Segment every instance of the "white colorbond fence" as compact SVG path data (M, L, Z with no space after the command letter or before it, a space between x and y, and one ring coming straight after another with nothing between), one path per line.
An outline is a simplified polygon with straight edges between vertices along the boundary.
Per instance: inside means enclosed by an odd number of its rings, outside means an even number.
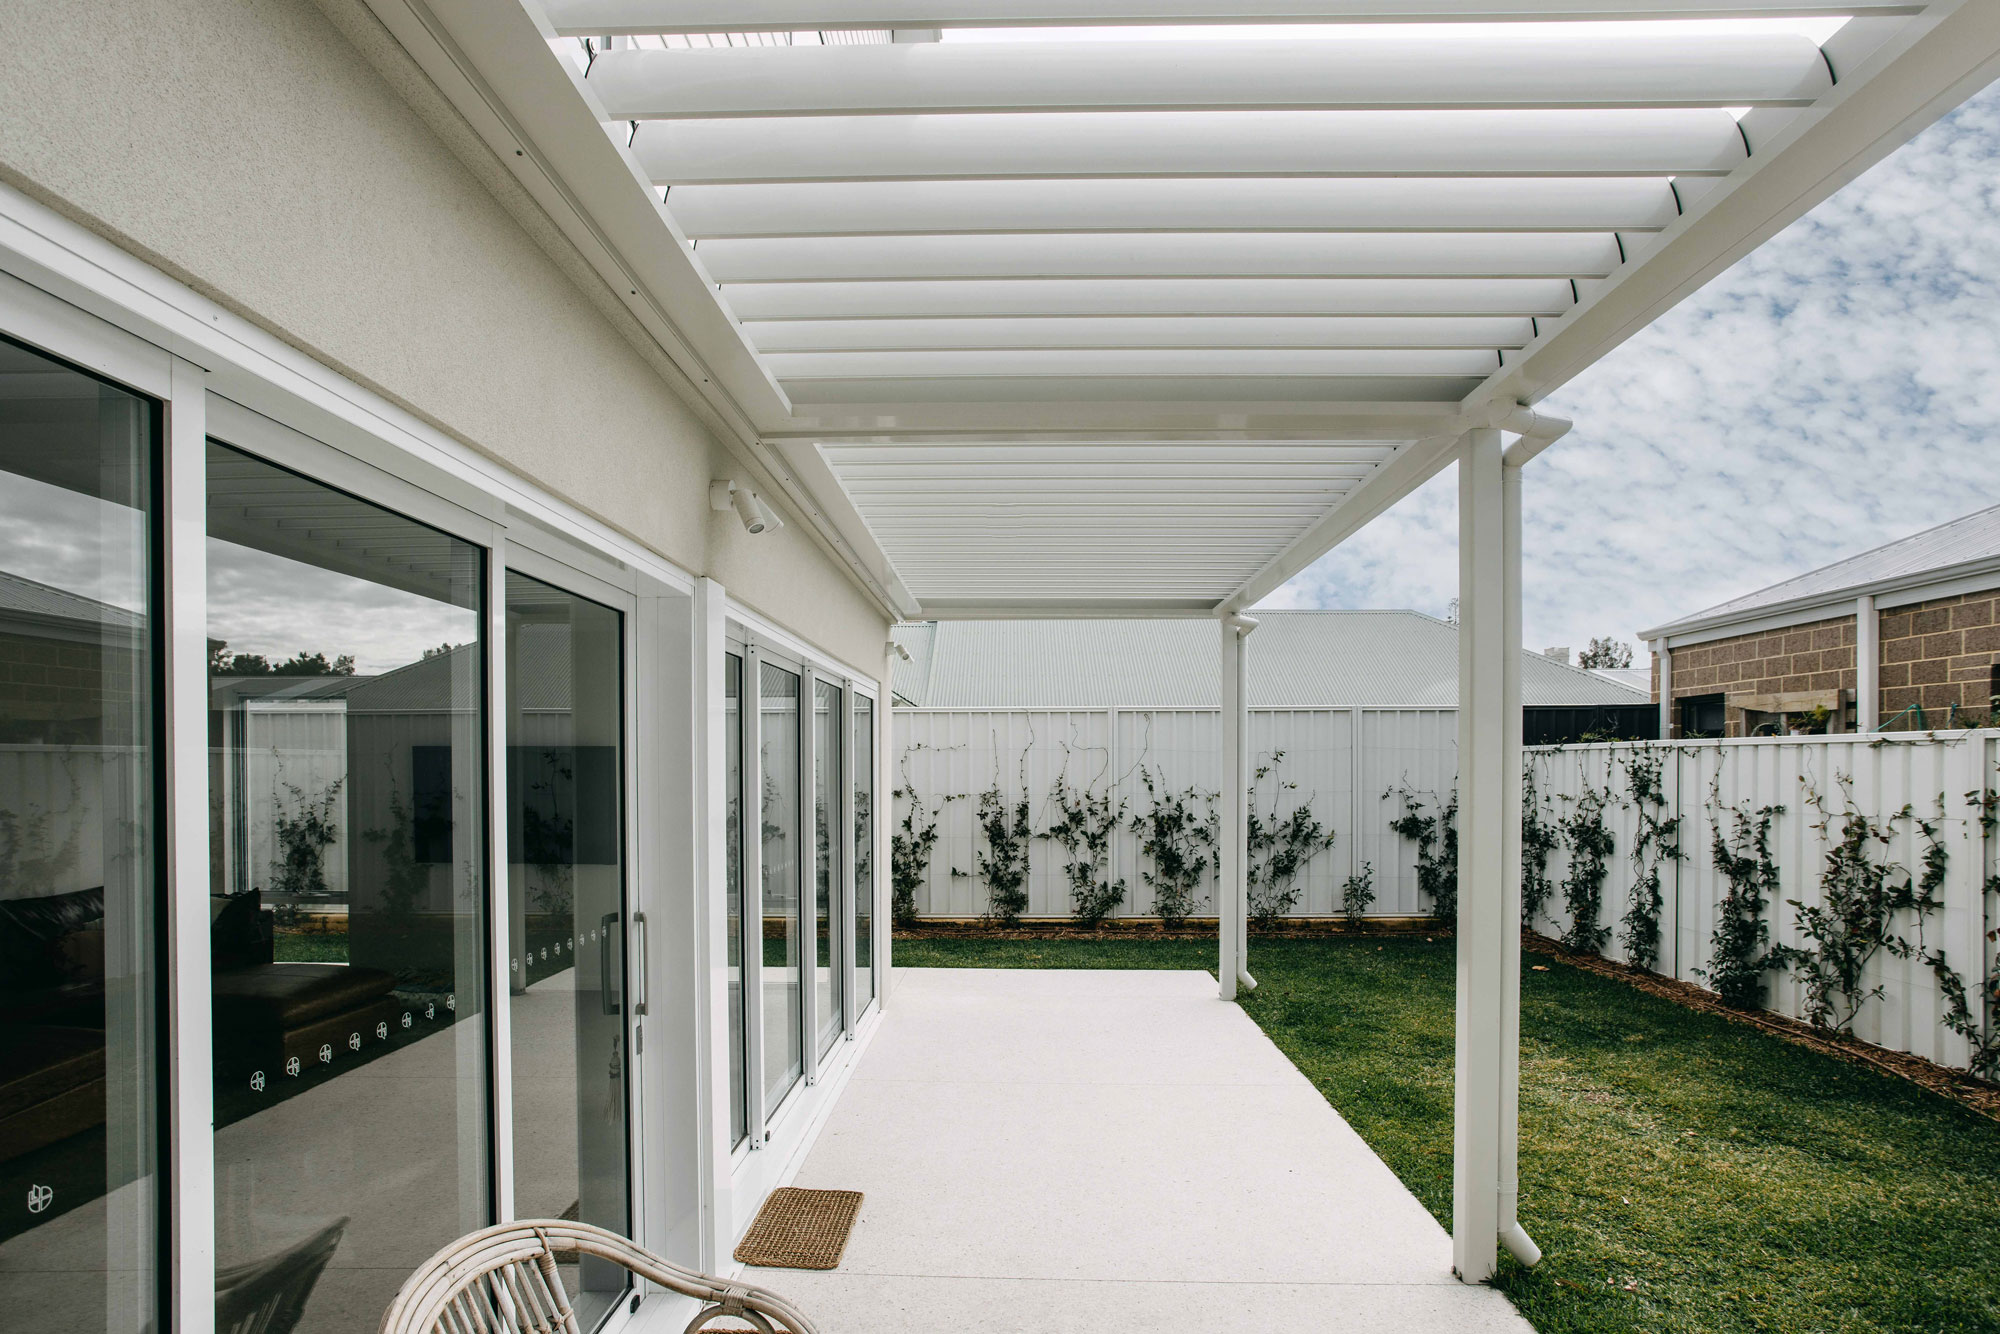
M1725 839L1736 832L1732 811L1783 806L1771 823L1770 844L1780 889L1765 911L1773 945L1809 946L1789 900L1817 906L1829 845L1839 840L1847 805L1895 831L1889 843L1874 845L1873 857L1920 877L1928 842L1916 822L1928 821L1947 856L1940 910L1925 915L1921 938L1964 978L1977 1013L1980 981L1992 974L1995 945L1986 935L2000 925L2000 902L1990 886L1996 870L1996 836L1981 820L1976 795L2000 785L2000 731L1858 737L1842 736L1568 746L1532 749L1528 758L1548 819L1568 814L1586 785L1612 793L1603 816L1614 842L1598 921L1613 932L1602 952L1624 962L1618 925L1627 910L1636 870L1631 855L1640 812L1631 798L1626 764L1635 751L1650 751L1660 759L1666 805L1661 818L1678 818L1682 860L1660 867L1663 896L1658 973L1701 984L1708 968L1717 907L1728 885L1715 866L1712 844L1719 825ZM1882 996L1863 1003L1852 1031L1866 1041L1958 1067L1966 1064L1967 1042L1942 1024L1946 1006L1931 968L1915 957L1899 958L1884 950L1871 962L1861 990L1882 989ZM1543 934L1561 936L1572 924L1562 896L1570 859L1559 842L1546 868L1553 886L1547 911L1532 924ZM1806 1018L1804 988L1791 969L1767 973L1766 1007L1785 1016ZM1899 912L1891 928L1915 942L1914 913ZM1915 819L1892 818L1907 804ZM1832 819L1810 801L1815 791Z
M1636 871L1631 856L1640 813L1631 799L1626 761L1637 750L1659 757L1667 805L1659 817L1678 818L1682 860L1663 864L1659 973L1703 984L1724 881L1713 865L1712 842L1718 819L1733 833L1728 809L1783 806L1770 831L1781 891L1765 911L1773 944L1802 944L1791 899L1817 904L1829 833L1807 796L1817 790L1837 821L1849 801L1880 825L1906 805L1934 826L1949 859L1939 909L1923 921L1924 942L1964 977L1976 1011L1981 980L1992 975L2000 907L1992 888L2000 842L1967 797L2000 786L2000 731L1966 732L1533 747L1527 754L1547 820L1571 813L1586 783L1612 794L1603 816L1613 840L1599 921L1611 931L1606 957L1624 960L1619 934ZM1028 795L1034 830L1045 830L1056 815L1048 792L1067 764L1071 781L1125 800L1128 816L1146 806L1142 764L1169 790L1219 787L1219 715L1201 710L960 711L898 709L896 788L910 787L930 806L947 794L927 884L916 896L923 917L976 917L987 910L986 888L978 872L977 795L997 781L1011 802ZM1295 917L1338 915L1341 882L1364 860L1375 869L1374 916L1410 917L1430 910L1416 887L1415 846L1388 828L1402 808L1388 790L1406 786L1437 808L1456 785L1455 712L1450 710L1251 710L1251 751L1256 767L1282 749L1286 758L1257 794L1268 812L1276 780L1298 785L1277 795L1281 815L1304 803L1336 839L1307 866ZM1921 960L1880 955L1863 989L1881 985L1884 995L1863 1005L1853 1031L1866 1041L1963 1066L1968 1045L1941 1022L1946 1008L1932 971ZM1028 918L1065 918L1071 911L1060 846L1037 838L1029 846ZM1110 876L1127 882L1127 899L1113 917L1150 916L1151 892L1141 879L1139 837L1127 827L1110 844ZM1553 892L1534 929L1560 937L1570 924L1562 894L1569 859L1560 843L1547 862ZM1895 839L1876 853L1920 875L1926 841L1913 821L1894 821ZM1767 1007L1803 1019L1803 987L1788 970L1768 974ZM1196 915L1213 914L1213 871L1203 881ZM899 794L894 817L900 822L910 803Z
M926 803L953 795L938 816L939 835L927 885L916 896L920 916L971 917L986 912L986 889L977 872L976 796L998 781L1011 802L1021 797L1024 768L1034 830L1045 830L1057 815L1048 793L1067 764L1070 783L1124 799L1128 817L1147 806L1141 766L1166 790L1215 792L1221 781L1219 715L1213 710L972 711L896 709L897 788L912 787ZM1341 884L1364 860L1375 866L1375 915L1408 916L1422 913L1412 850L1387 827L1401 805L1382 796L1393 784L1445 795L1455 782L1456 714L1451 710L1300 709L1250 711L1252 766L1263 767L1279 749L1286 755L1258 790L1260 808L1283 815L1302 804L1336 837L1333 846L1313 859L1298 878L1303 891L1294 916L1338 914ZM1071 911L1060 846L1037 838L1029 845L1028 917L1065 918ZM1110 877L1127 881L1127 898L1113 917L1150 916L1151 892L1141 879L1140 839L1127 825L1110 843ZM1213 870L1203 880L1196 915L1213 914ZM899 796L894 817L900 822L910 805Z

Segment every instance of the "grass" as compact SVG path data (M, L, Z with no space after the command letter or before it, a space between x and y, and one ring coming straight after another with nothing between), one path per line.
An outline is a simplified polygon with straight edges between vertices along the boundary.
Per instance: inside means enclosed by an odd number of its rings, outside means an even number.
M1532 1272L1505 1259L1496 1283L1543 1334L1595 1331L1749 1332L2000 1331L2000 1125L1917 1087L1546 959L1527 959L1523 985L1521 1219L1547 1256ZM1442 1223L1450 1224L1454 961L1449 939L1340 937L1252 941L1252 965L1261 985L1243 1006ZM897 939L895 961L904 966L1210 968L1214 946L1206 941Z

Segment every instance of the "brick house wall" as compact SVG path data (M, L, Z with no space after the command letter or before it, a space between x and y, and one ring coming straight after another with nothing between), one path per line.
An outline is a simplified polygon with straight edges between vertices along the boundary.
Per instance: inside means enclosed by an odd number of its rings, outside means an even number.
M1881 717L1884 723L1911 706L1921 706L1929 726L1946 725L1953 708L1984 717L1992 708L1993 670L2000 661L2000 588L1971 594L1932 600L1880 613ZM1897 724L1898 728L1917 726L1913 717Z
M1672 648L1671 688L1675 700L1719 693L1734 696L1766 696L1847 691L1850 699L1857 682L1854 618L1851 614L1806 624ZM1726 736L1743 735L1742 709L1733 707L1727 711ZM1654 664L1653 695L1658 700L1658 664Z
M1879 662L1879 718L1899 730L1950 725L1955 707L1958 721L1982 722L1994 708L1995 671L2000 668L2000 588L1940 598L1878 612ZM1852 614L1795 626L1672 648L1672 693L1676 700L1720 693L1732 697L1790 695L1856 690L1855 628ZM1743 734L1743 711L1733 700L1725 715L1727 736ZM1659 699L1659 662L1654 654L1652 698ZM1894 720L1914 705L1925 711L1922 724L1913 716Z

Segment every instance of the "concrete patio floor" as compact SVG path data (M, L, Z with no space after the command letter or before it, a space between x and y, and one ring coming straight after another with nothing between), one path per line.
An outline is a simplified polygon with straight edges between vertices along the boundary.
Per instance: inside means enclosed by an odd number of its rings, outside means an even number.
M865 1191L866 1201L840 1269L828 1272L750 1269L744 1275L791 1297L829 1334L1077 1329L1099 1334L1170 1330L1396 1331L1400 1334L1530 1330L1502 1295L1452 1278L1448 1235L1239 1007L1218 1000L1212 978L1201 972L901 969L885 1018L792 1184Z

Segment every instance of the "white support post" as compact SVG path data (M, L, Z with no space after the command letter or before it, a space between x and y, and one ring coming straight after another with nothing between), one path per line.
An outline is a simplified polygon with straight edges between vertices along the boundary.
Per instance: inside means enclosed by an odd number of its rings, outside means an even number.
M1241 947L1239 918L1236 910L1244 867L1245 809L1245 774L1239 758L1243 731L1240 635L1227 618L1220 621L1220 719L1222 772L1221 776L1216 901L1219 947L1218 966L1219 996L1226 1001L1235 1000Z
M1880 724L1879 651L1879 622L1874 595L1860 595L1856 601L1856 731L1864 734L1873 732Z
M1493 428L1468 432L1458 459L1460 591L1458 747L1460 832L1456 947L1457 969L1453 1257L1455 1273L1468 1284L1490 1279L1496 1267L1502 1180L1507 954L1519 947L1514 925L1505 915L1506 788L1519 785L1518 756L1511 774L1507 767L1507 547L1501 433Z
M1652 646L1658 663L1659 701L1659 741L1673 740L1673 708L1671 654L1668 640L1664 636L1654 640Z
M1221 620L1221 718L1223 766L1217 873L1217 898L1219 949L1218 967L1219 993L1224 1000L1234 1000L1239 989L1254 990L1256 983L1247 970L1247 814L1250 778L1247 708L1247 637L1258 622L1239 614L1231 614Z

